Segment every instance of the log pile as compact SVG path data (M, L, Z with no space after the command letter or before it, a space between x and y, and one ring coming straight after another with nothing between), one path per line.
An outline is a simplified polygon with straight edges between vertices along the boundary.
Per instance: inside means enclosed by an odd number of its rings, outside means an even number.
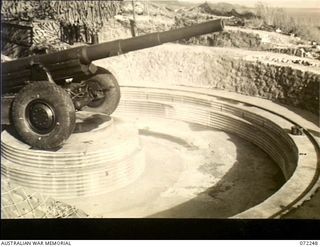
M33 43L36 44L40 44L48 42L48 43L52 43L59 39L60 35L60 28L57 22L53 21L38 21L32 23L33 27Z
M33 54L33 50L46 50L46 52L55 51L70 47L61 41L73 44L73 42L68 42L68 39L62 39L66 36L73 36L62 27L72 27L72 29L86 29L80 34L81 38L75 40L75 42L90 42L93 36L97 34L105 23L121 11L122 1L107 1L99 0L89 1L39 0L28 1L24 0L6 0L2 1L1 12L1 16L2 20L19 25L26 23L33 28L33 33L31 42L29 41L30 35L21 35L19 28L10 34L2 46L2 52L6 55L11 56L15 58L28 55L28 47L21 47L28 41L31 47L29 54Z
M49 53L69 48L71 47L67 44L61 42L60 38L61 36L59 23L55 21L51 20L38 20L40 21L35 21L32 23L33 29L33 44L31 48L31 52L35 52L35 50L45 50L46 53Z
M16 23L21 23L23 22L12 23L14 22L7 23L3 23L2 31L3 37L2 49L2 53L7 56L14 58L24 57L29 55L38 54L41 49L43 54L43 52L51 52L69 48L70 46L60 41L60 29L59 25L56 21L50 20L38 20L33 22L25 23L22 25Z
M62 22L66 25L71 25L76 24L81 25L85 25L93 32L98 32L104 23L121 11L122 1L104 1L100 0L90 1L55 1L43 0L25 1L27 0L19 1L15 0L9 1L7 0L2 2L1 14L2 20L17 20L32 21L35 19L41 20L48 19L55 20L59 22Z
M2 50L1 52L2 54L11 58L15 58L24 57L29 55L29 47L20 46L16 44L12 43L4 43L6 44L2 44Z
M2 30L2 38L3 42L7 43L8 42L27 47L30 47L32 44L32 35L33 31L32 30L32 26L27 23L24 24L26 25L17 24L13 23L3 22L1 32Z
M28 21L32 20L35 16L37 12L36 10L37 10L35 3L37 1L18 1L14 0L10 1L6 0L8 1L2 1L1 14L1 19L4 20L8 21L13 20L19 20Z
M120 11L120 1L58 1L54 1L52 7L57 14L59 21L64 23L73 25L74 24L84 25L94 33L98 32L104 23L105 23L114 16Z

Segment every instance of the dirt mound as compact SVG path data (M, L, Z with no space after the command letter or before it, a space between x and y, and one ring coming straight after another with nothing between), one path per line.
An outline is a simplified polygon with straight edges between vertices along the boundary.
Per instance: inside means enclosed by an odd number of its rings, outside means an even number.
M243 32L239 30L235 31L226 31L218 33L211 34L199 36L200 37L194 37L186 40L182 40L177 43L186 44L192 44L208 46L227 47L245 48L250 49L260 49L261 45L261 39L258 34L254 34Z
M101 65L106 66L114 73L119 80L121 84L133 84L146 83L149 85L165 84L172 85L184 85L188 86L221 89L269 99L308 110L319 115L319 96L320 74L319 70L320 62L313 60L317 66L305 66L298 64L290 64L290 67L280 59L288 59L293 58L290 56L265 52L250 51L240 49L194 46L187 46L175 44L168 44L153 48L131 53L121 56L99 61L97 63Z
M232 16L240 18L250 19L255 17L255 14L248 8L243 6L230 4L228 3L210 3L206 2L197 6L189 9L189 11L195 11L208 14L219 16L228 16L228 17Z

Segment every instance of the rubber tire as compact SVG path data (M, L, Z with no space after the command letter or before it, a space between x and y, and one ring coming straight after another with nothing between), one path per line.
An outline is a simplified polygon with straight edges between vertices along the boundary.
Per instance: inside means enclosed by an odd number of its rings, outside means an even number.
M108 115L111 115L116 109L119 104L121 96L120 87L115 77L109 72L108 71L101 68L99 73L90 78L88 81L94 81L99 83L102 88L106 89L111 88L111 89L106 92L104 101L100 104L99 105L94 107L89 105L84 107L82 110L93 112L97 112L104 113Z
M35 148L44 149L51 149L59 147L66 141L74 130L76 119L75 109L72 101L67 92L58 85L45 81L38 81L30 84L21 89L20 91L13 101L12 110L12 118L13 124L18 134L24 142ZM44 134L40 134L34 131L26 119L26 110L29 103L36 99L40 99L50 105L54 109L55 117L57 123L49 133Z

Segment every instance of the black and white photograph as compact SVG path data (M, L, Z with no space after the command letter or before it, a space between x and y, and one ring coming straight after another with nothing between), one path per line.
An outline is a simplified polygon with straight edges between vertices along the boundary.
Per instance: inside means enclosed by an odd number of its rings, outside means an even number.
M109 219L131 219L228 220L303 220L320 221L320 125L319 119L320 75L320 2L316 0L269 1L247 0L183 0L153 1L125 0L121 1L3 0L1 6L1 219L19 221L34 219L45 221L56 219L93 219L97 222Z

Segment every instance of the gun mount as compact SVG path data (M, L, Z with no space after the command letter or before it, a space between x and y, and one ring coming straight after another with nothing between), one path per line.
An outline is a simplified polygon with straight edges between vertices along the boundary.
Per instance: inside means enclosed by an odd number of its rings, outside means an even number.
M2 63L2 93L2 110L3 115L2 124L13 124L17 132L23 141L34 147L42 149L49 149L61 146L73 131L75 124L75 110L89 109L90 111L103 112L110 115L114 112L120 102L120 88L115 77L108 71L91 63L92 61L159 45L169 42L209 33L222 31L224 27L222 20L214 20L208 22L173 30L145 35L122 40L117 40L94 45L77 47L49 54L27 57Z

